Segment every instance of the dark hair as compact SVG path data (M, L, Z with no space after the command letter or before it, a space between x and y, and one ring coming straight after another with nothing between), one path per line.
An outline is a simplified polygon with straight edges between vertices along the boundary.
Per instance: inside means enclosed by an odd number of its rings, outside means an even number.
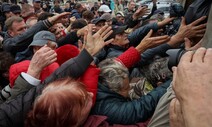
M86 102L88 95L87 91L85 87L82 83L76 81L70 78L63 78L65 79L60 79L51 83L46 86L42 92L42 94L38 97L34 103L32 111L29 113L26 119L25 123L26 127L73 127L78 126L81 117L81 112L84 107L86 104Z
M92 20L94 17L94 16L93 12L92 12L88 10L84 11L82 14L82 18L87 20L88 22Z
M38 17L38 21L43 20L45 20L50 17L54 16L54 14L48 12L45 12L41 13Z
M81 19L83 18L79 19L78 19L73 22L71 26L71 29L79 29L85 27L87 24L85 20L86 19Z
M9 69L11 65L15 63L15 61L13 57L10 53L6 52L2 51L4 52L0 52L0 72L1 74L7 72Z
M74 5L74 9L78 9L83 6L79 3L77 3Z

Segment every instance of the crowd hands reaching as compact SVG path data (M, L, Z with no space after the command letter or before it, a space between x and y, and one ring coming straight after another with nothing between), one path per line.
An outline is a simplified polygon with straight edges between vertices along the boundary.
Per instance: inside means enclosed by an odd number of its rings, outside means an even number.
M0 83L1 87L0 100L0 126L4 127L22 126L31 127L86 126L84 127L107 126L165 126L177 127L212 126L210 119L212 115L210 106L211 102L210 100L212 68L210 66L212 63L212 49L202 47L206 30L208 14L193 18L188 24L189 7L186 12L180 3L174 3L170 5L170 10L174 9L177 6L179 10L170 12L170 17L164 17L164 12L157 10L157 0L153 0L153 8L151 11L144 5L137 6L134 1L130 1L126 6L122 0L115 1L113 10L107 0L102 3L94 2L92 9L89 4L83 4L72 0L66 2L64 8L61 7L61 1L54 1L51 8L47 2L37 0L33 0L32 6L25 1L20 2L21 7L16 4L2 3L1 8L1 37L0 68L1 76ZM171 49L182 49L184 52L176 58L179 63L170 70L167 63L170 62L169 56L165 52ZM171 99L165 99L169 93L169 88L171 91Z

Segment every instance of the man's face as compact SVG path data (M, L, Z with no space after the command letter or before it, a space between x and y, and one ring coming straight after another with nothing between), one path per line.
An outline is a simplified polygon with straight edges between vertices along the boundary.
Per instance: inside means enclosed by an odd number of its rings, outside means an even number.
M39 1L35 1L37 2L33 2L33 7L36 9L40 9L41 7L41 2Z
M13 22L12 26L10 30L8 30L8 32L10 35L10 36L14 37L23 33L26 31L27 27L24 21L20 21L22 22Z
M129 5L128 9L132 11L135 9L136 4L134 2L130 2Z
M55 34L56 38L57 39L61 38L63 36L63 32L62 31L66 28L61 24L63 23L58 23L54 25L49 29L50 31L51 32Z
M117 16L116 18L118 22L124 24L125 20L123 16Z
M100 29L105 25L105 21L101 21L99 22L95 25L96 27L95 32L96 30L96 32Z
M128 37L128 33L127 35L124 31L123 33L119 34L116 35L113 42L112 43L112 44L117 45L121 47L127 48L129 43L129 41L127 37Z
M10 11L6 12L5 13L6 19L10 18L11 17L15 15Z

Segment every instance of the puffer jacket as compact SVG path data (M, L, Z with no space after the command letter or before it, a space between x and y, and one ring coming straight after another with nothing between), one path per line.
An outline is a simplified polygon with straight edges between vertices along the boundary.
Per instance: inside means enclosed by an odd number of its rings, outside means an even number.
M115 92L110 90L107 86L99 83L98 85L97 98L96 103L92 110L92 114L95 115L101 115L106 116L108 117L107 121L111 124L123 124L127 125L131 124L135 124L139 122L143 122L149 119L153 114L160 98L166 93L167 89L171 82L171 80L169 80L146 95L138 99L132 101L122 96Z

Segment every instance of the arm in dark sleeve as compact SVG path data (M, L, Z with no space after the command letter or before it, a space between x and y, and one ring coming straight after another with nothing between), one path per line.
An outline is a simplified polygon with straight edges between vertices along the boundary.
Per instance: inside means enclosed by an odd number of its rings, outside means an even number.
M134 15L132 14L128 14L125 18L125 25L129 26L128 27L128 28L132 28L136 26L140 21L141 20L133 20L132 16Z
M71 77L75 79L79 78L85 71L90 64L93 60L93 57L87 52L88 51L84 49L78 56L74 58L67 61L63 64L52 74L45 80L45 84L49 84L48 83L58 79L61 78L67 77L67 76Z
M47 29L53 25L47 20L43 20L45 21L40 21L34 25L25 32L24 33L17 36L10 38L6 38L8 39L4 40L3 44L3 48L4 50L12 53L13 54L17 54L15 53L20 52L26 49L31 43L33 39L33 36L38 32L42 30L49 30Z
M78 42L78 39L80 39L77 35L77 33L76 32L72 32L68 34L63 38L61 39L57 42L59 47L65 45L66 44L70 44L78 46L74 43Z
M147 120L152 116L154 112L156 107L159 100L166 92L171 82L171 80L170 80L153 90L149 93L146 95L145 95L138 99L132 101L124 102L119 102L107 104L107 107L105 107L104 115L108 116L108 122L111 124L125 124L129 125L130 124L134 124L139 122L143 122Z
M136 47L141 41L148 33L152 28L154 32L155 31L159 30L158 29L158 27L157 23L150 23L152 24L148 24L137 29L128 35L128 38L130 42L130 46L132 46Z
M154 48L149 49L145 51L145 52L141 54L141 61L140 59L139 64L140 66L148 63L149 60L153 60L152 59L155 55L159 55L162 56L166 55L166 51L169 49L171 49L171 46L165 43L165 44L160 45Z

